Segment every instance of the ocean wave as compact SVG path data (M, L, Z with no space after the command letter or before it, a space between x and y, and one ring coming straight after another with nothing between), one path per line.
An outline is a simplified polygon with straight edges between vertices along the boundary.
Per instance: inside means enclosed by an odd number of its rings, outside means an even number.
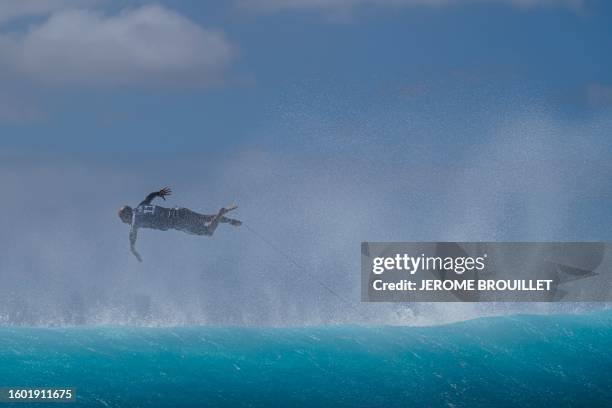
M77 406L265 407L270 406L399 407L478 407L605 406L612 398L612 380L609 375L612 369L612 311L575 315L527 315L481 318L469 321L432 327L372 326L339 326L280 328L212 327L145 328L138 327L36 328L0 327L0 386L69 386L77 388Z

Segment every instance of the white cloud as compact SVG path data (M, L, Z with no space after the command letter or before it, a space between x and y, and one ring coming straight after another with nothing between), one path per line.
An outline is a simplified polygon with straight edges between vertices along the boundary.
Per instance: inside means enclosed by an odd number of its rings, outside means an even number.
M393 7L416 6L442 7L443 6L456 6L470 4L483 4L504 5L522 8L553 7L565 7L575 9L581 8L584 4L585 0L242 0L241 3L245 8L258 11L270 12L287 10L302 9L307 9L345 13L362 6L382 6Z
M0 35L0 71L8 72L12 76L46 84L59 85L162 85L175 84L206 85L219 82L232 59L233 53L232 45L221 32L205 29L173 11L158 5L151 5L126 10L114 15L108 15L98 11L81 9L68 9L54 12L47 19L23 32L11 32Z
M85 7L93 4L100 3L101 0L2 0L0 3L0 23L21 18L44 15L71 7Z

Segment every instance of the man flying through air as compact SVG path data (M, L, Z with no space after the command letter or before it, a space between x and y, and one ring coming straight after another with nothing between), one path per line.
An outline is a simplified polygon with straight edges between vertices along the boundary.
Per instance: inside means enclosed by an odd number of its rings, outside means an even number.
M129 237L130 241L131 251L140 262L143 260L135 248L138 228L147 228L165 231L169 229L173 229L196 235L203 235L212 236L219 223L228 223L234 226L241 226L241 221L224 217L225 214L237 208L235 205L225 208L221 208L216 215L199 214L186 208L167 208L150 204L156 196L165 200L172 192L170 188L166 187L158 191L150 193L135 209L128 206L123 206L119 209L118 214L121 221L131 226Z

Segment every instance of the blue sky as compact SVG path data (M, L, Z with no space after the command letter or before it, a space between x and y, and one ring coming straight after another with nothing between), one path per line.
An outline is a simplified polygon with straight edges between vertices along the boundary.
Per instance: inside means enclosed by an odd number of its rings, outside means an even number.
M0 13L2 37L11 39L25 56L1 47L0 80L7 91L0 102L0 147L16 153L53 153L78 158L116 159L123 153L132 161L160 155L177 160L195 152L227 153L249 148L289 150L297 154L307 150L299 135L290 134L303 118L347 127L351 122L388 115L400 122L417 117L423 129L431 128L431 135L423 134L416 140L434 149L442 147L456 150L485 139L488 117L529 105L571 121L608 111L612 102L612 9L605 2L573 1L317 1L313 0L230 2L171 1L151 4L143 1L58 1L38 2L37 8L8 1ZM157 51L165 62L125 58L128 52L158 35L168 38ZM154 6L156 15L146 22L151 38L134 39L130 29L139 24L134 14ZM392 135L375 128L359 137L391 143L413 137L400 129ZM200 30L215 30L223 44L219 47L197 39ZM337 140L320 139L307 147L327 151L337 145ZM54 38L45 27L66 14L64 24ZM96 27L83 22L85 13L95 13ZM439 128L440 121L453 121L453 131ZM94 53L105 63L82 63ZM53 56L53 47L77 50ZM111 25L122 16L125 31ZM40 33L38 38L26 38L28 30ZM206 54L202 61L184 55ZM81 37L85 49L85 56L77 45ZM112 40L132 45L114 47ZM142 69L159 62L159 69ZM177 59L171 51L183 48ZM81 14L67 15L76 8Z

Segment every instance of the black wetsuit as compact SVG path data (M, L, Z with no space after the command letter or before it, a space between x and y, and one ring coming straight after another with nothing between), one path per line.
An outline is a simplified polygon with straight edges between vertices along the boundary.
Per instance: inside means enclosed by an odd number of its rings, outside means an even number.
M174 229L198 235L206 235L208 229L206 225L214 216L197 213L186 208L167 208L159 206L142 203L133 210L132 230L140 228L146 228L162 230Z
M138 256L135 250L138 228L144 228L155 229L164 231L173 229L196 235L212 235L217 223L211 226L210 222L217 216L213 215L201 214L185 208L167 208L150 204L152 200L158 196L158 192L153 192L146 197L133 211L130 233L129 237L132 251ZM224 217L221 217L218 222L225 223L240 223L239 221Z

